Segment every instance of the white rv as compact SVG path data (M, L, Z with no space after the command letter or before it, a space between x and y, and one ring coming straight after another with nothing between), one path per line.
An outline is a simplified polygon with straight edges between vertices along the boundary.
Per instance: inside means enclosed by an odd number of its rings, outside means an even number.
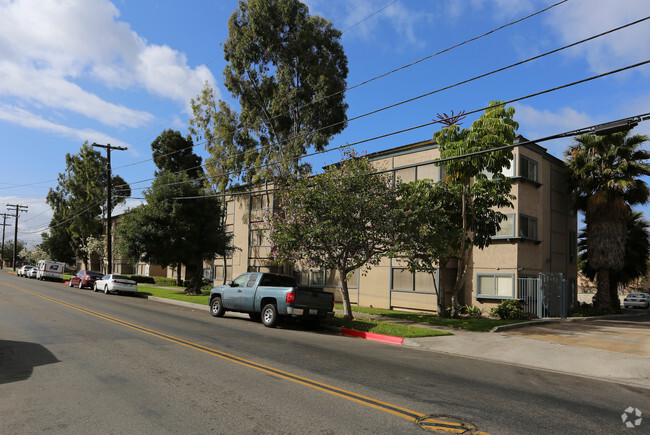
M49 279L63 281L63 275L65 263L52 261L48 260L39 260L37 267L37 279L40 280Z

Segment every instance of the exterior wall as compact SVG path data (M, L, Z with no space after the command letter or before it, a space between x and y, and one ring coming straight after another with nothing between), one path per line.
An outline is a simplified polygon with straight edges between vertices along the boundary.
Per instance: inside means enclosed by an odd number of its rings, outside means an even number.
M518 297L517 278L536 276L541 272L560 272L576 288L577 276L577 253L571 258L571 240L576 241L577 231L577 217L570 212L563 162L547 154L545 149L533 144L514 148L513 166L509 174L513 179L512 194L516 197L511 208L500 210L509 216L509 221L502 223L503 231L493 239L493 243L485 249L473 249L469 260L464 291L460 295L460 303L479 307L485 312L505 299ZM272 185L233 195L227 202L226 226L233 236L233 245L237 248L230 258L219 258L206 266L214 271L212 275L217 285L247 271L264 271L294 274L302 285L322 288L335 293L340 301L340 278L335 271L311 271L300 265L281 270L270 264L270 246L268 236L257 234L267 228L264 219L273 209ZM393 308L426 311L437 311L435 288L440 288L440 275L434 278L427 274L407 271L403 260L386 258L365 274L356 272L348 283L351 303L374 308ZM435 143L429 140L372 154L368 157L377 170L391 172L394 181L409 182L417 179L430 178L439 181L444 173L431 162L440 157ZM443 277L452 280L455 273L455 264L451 264ZM536 222L536 234L530 234L532 221Z

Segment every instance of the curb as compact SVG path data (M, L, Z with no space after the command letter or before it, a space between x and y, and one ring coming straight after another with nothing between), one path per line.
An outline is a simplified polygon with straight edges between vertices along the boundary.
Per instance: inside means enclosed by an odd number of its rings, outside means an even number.
M403 345L404 339L403 337L399 337L369 332L358 331L344 328L341 328L340 334L344 335L359 338L388 343L392 344Z
M171 299L152 296L147 296L147 300L170 304L204 311L209 311L209 306L205 305L188 302Z

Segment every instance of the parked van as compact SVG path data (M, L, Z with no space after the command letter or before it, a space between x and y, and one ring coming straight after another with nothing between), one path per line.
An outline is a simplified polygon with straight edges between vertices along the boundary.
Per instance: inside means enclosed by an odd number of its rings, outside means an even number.
M48 260L40 260L37 267L38 269L36 278L39 280L49 279L63 281L63 275L65 263L61 262L57 262Z

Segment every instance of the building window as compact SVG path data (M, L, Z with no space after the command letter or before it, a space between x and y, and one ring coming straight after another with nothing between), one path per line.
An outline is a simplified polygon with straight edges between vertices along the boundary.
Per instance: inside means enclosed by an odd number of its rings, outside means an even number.
M568 248L569 256L569 262L573 264L574 263L576 262L577 252L577 237L576 232L571 230L570 232L569 230L569 250Z
M268 231L259 229L251 229L249 233L249 247L266 247L270 246L270 241L268 237Z
M208 281L213 281L214 279L214 273L213 268L209 267L203 269L203 279L207 280Z
M426 179L430 179L436 182L440 181L440 168L434 164L425 164L427 165L416 166L416 179L419 180Z
M529 180L536 182L538 182L538 166L537 162L524 156L520 156L520 176Z
M416 178L416 171L415 167L410 167L412 168L398 169L394 171L394 177L395 179L394 184L414 182Z
M403 267L393 267L391 270L391 290L395 290L419 292L431 292L435 291L431 274L424 272L413 272Z
M500 222L500 228L493 238L511 238L515 236L515 217L514 213L505 214L506 218Z
M500 173L506 177L507 178L509 178L514 177L515 171L515 162L514 158L510 160L510 167L508 168L504 166L501 170ZM480 173L486 176L488 180L490 180L494 179L495 175L486 170L484 170Z
M523 238L534 240L538 240L537 225L537 218L532 217L524 215L520 215L519 222L519 236Z
M224 265L215 265L214 268L214 280L218 282L226 282L230 280L232 280L232 266L228 266L224 269ZM225 272L225 277L224 275Z
M270 196L267 194L263 194L261 195L255 195L251 196L251 202L250 211L262 210L267 210L270 206Z
M510 298L514 297L514 276L509 274L479 274L477 277L477 297L497 297Z

